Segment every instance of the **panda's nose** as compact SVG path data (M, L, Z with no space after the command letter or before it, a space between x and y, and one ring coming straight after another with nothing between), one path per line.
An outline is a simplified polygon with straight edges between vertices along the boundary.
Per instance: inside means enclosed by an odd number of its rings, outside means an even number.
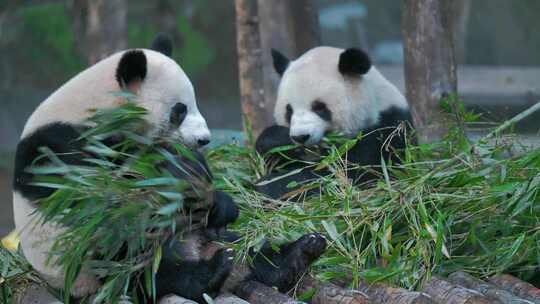
M199 139L197 142L200 147L206 146L210 141L209 139Z
M309 134L304 134L302 135L296 135L291 137L294 142L301 144L303 144L309 140L310 136Z

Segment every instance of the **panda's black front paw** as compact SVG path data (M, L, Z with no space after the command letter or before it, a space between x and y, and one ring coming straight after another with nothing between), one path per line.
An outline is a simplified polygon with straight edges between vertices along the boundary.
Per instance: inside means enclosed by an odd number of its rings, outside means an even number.
M290 145L294 144L290 138L289 134L291 129L283 126L273 125L263 130L257 139L255 145L256 150L259 154L263 155L273 149L278 147Z
M220 228L225 227L229 224L234 222L238 218L239 212L238 208L235 203L233 199L227 193L220 191L215 191L213 198L213 206L210 212L208 222L208 227L215 228Z
M214 273L218 274L229 273L232 269L234 263L234 259L235 253L233 249L229 248L223 248L218 250L212 258L210 262L211 267Z
M326 239L321 235L317 233L304 235L294 242L280 246L279 252L274 251L271 246L265 245L261 251L254 257L252 272L252 278L272 287L277 287L279 291L286 292L291 289L308 269L311 264L323 253L326 248Z
M313 261L320 257L324 252L326 248L327 243L326 238L322 235L318 233L313 233L301 236L298 240L291 244L291 249L288 254L293 256L301 255L305 256Z

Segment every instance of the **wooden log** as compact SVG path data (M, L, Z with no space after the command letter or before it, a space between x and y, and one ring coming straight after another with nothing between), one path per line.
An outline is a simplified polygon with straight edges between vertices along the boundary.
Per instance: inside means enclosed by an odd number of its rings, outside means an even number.
M252 304L265 304L269 303L276 304L298 304L303 302L296 301L288 296L279 292L276 290L261 283L254 281L243 281L242 283L237 285L235 289L235 294Z
M494 303L511 304L531 304L531 302L527 300L522 299L514 295L508 291L502 289L493 284L485 282L479 279L474 277L467 273L460 271L451 274L448 278L449 281L454 284L478 291L481 293Z
M62 302L52 295L45 287L33 282L27 285L24 289L17 291L14 301L15 304L62 304Z
M165 296L158 300L158 304L196 304L197 302L191 300L175 295L171 295L173 294Z
M523 281L513 276L506 274L499 275L493 276L488 281L499 287L510 292L519 297L530 301L536 304L540 304L540 289L536 288L531 284Z
M310 276L305 276L299 283L296 293L301 295L304 294L313 293L309 302L313 304L365 304L370 303L369 298L366 294L358 290L346 289L329 282L322 282Z
M429 283L424 288L424 292L431 296L435 302L449 304L483 304L494 303L483 296L480 292L453 284L437 276L433 276Z
M379 283L369 285L366 283L361 282L359 286L359 290L367 294L373 303L400 304L432 304L437 303L432 300L430 296L421 292L410 291L400 288L391 287L385 284Z
M214 299L214 303L217 304L250 304L250 303L234 295L230 294L222 294L220 295Z

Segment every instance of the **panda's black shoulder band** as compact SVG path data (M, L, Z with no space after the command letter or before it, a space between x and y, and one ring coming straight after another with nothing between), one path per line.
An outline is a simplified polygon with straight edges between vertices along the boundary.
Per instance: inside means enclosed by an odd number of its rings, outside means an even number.
M350 48L343 51L340 55L338 67L340 73L349 76L358 76L363 75L367 73L371 67L371 61L368 55L362 50L354 48Z
M121 87L125 87L134 81L142 81L146 77L147 71L147 60L146 56L142 50L129 50L124 53L121 58L117 67L116 72L116 79Z
M169 35L162 33L158 33L154 39L151 45L150 49L161 53L171 58L173 47L172 41Z

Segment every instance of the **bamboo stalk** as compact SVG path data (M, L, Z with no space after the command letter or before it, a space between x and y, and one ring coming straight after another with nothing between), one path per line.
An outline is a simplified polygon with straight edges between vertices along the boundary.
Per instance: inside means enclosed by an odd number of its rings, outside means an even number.
M513 276L506 274L499 275L493 276L488 280L495 285L519 297L530 301L536 304L540 304L540 289L536 288L531 284L523 281Z
M537 103L510 119L506 121L494 130L482 138L481 140L487 140L505 130L511 126L529 116L540 109L540 99Z
M429 283L424 287L424 291L432 297L437 303L456 304L478 304L501 303L497 301L490 301L479 292L477 291L453 284L443 279L436 276L433 276Z
M498 287L493 284L485 282L472 276L464 272L460 271L451 274L447 279L452 283L458 285L478 291L488 298L489 300L505 304L530 304L533 302L526 300L522 299L516 296L509 292Z

